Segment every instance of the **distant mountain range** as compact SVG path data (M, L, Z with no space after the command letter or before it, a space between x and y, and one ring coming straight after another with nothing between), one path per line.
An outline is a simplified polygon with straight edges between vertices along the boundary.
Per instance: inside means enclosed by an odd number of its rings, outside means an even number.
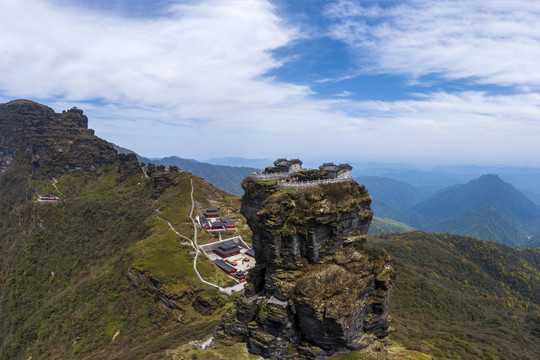
M423 216L410 210L378 200L373 194L372 196L373 202L372 200L371 208L374 212L375 216L382 218L386 218L394 220L408 225L416 229L422 229L429 224L423 217Z
M150 159L136 154L140 162L147 164L150 163L157 165L172 166L176 166L204 179L219 188L232 194L241 196L244 191L241 186L242 179L248 176L259 169L248 167L232 166L216 165L197 161L197 160L181 158L176 156L172 156L158 159ZM121 153L134 153L133 151L119 146L114 147Z
M484 175L466 183L448 187L428 196L430 189L422 192L422 187L391 179L379 177L359 177L354 179L367 186L373 199L372 208L376 217L397 221L417 229L423 229L434 232L446 232L471 236L484 240L491 240L514 246L527 246L536 247L539 243L533 239L540 239L540 208L529 198L510 184L503 181L498 175Z
M427 198L432 193L421 186L414 186L405 182L389 178L374 176L363 176L361 177L356 177L355 180L366 187L374 199L404 208L408 208L411 207Z
M464 235L468 235L478 239L495 241L512 246L518 246L528 241L527 233L521 229L519 225L503 215L494 207L488 207L484 208L476 209L466 213L457 215L456 216L427 227L427 231L450 233Z
M230 166L214 165L190 159L185 159L175 156L172 156L150 161L157 165L171 166L172 165L177 166L197 176L201 177L215 186L230 193L241 196L244 192L241 186L242 179L257 171L257 168L243 167L236 167Z
M496 174L504 181L510 183L519 190L535 198L540 202L540 168L513 166L500 166L458 165L422 167L404 164L353 163L353 177L370 176L375 176L389 178L401 181L434 192L453 185L461 183L462 184L486 174Z
M474 210L482 208L492 207L506 217L517 222L522 226L540 217L540 210L536 204L516 189L511 185L503 181L496 175L484 175L479 178L462 185L456 185L438 193L426 200L414 206L413 210L426 218L431 224L440 221Z

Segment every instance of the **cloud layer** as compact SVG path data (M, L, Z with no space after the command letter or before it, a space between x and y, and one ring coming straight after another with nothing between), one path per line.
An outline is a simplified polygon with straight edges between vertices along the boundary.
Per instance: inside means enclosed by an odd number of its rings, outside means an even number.
M414 2L386 8L350 1L332 2L323 12L332 25L319 34L300 33L302 26L279 18L274 5L266 1L173 1L152 16L126 16L119 12L91 10L76 5L60 7L55 1L5 0L0 3L0 100L28 98L43 102L59 110L76 106L84 109L98 135L148 156L176 155L201 159L219 156L267 157L284 156L318 157L327 160L349 160L360 158L406 161L501 162L534 162L540 146L536 138L540 131L540 96L535 92L540 84L540 76L534 69L540 50L537 27L540 11L534 2L489 2L446 2ZM332 97L314 96L313 88L267 75L288 61L298 61L294 47L307 36L330 38L347 44L361 71L373 74L404 75L418 81L425 75L433 74L442 79L457 79L470 84L487 84L494 89L482 93L466 86L462 92L439 89L416 94L397 101L355 100L354 90L345 86ZM284 57L276 57L274 50L288 48ZM500 86L510 87L511 91L499 91Z

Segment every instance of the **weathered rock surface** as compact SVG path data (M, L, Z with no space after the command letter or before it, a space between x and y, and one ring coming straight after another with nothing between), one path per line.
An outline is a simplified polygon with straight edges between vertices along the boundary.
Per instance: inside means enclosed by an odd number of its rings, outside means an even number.
M35 178L44 175L54 176L64 173L78 173L88 171L94 171L105 165L120 164L119 169L123 174L128 175L141 171L139 164L134 154L125 155L117 153L113 145L95 136L93 130L88 128L88 118L84 115L82 110L75 108L56 114L52 108L27 100L16 100L0 105L0 170L5 170L15 161L22 161L31 165L32 174Z
M351 350L364 348L376 339L385 337L388 333L387 309L392 296L395 273L389 263L389 256L382 250L363 248L373 212L369 208L371 200L365 188L352 181L323 185L301 190L279 190L273 182L259 182L247 177L243 184L245 194L242 200L242 213L246 218L253 232L253 246L256 253L257 267L250 271L244 295L239 298L235 308L224 317L214 335L223 342L246 341L250 352L268 358L291 359L297 358L324 359L328 356L346 354Z

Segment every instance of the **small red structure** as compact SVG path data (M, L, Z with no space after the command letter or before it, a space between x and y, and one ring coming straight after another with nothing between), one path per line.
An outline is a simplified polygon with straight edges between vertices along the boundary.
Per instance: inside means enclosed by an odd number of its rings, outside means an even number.
M228 217L221 217L221 220L225 228L229 230L230 229L235 229L235 226L232 220Z
M240 282L244 282L246 281L246 277L244 272L242 271L238 271L231 275L235 279Z
M199 219L200 223L202 228L207 231L211 230L211 226L209 221L206 218L202 217L200 218Z
M237 269L221 260L215 260L214 263L221 269L236 280L240 282L245 282L246 280L246 276L244 272L242 271L238 271Z
M214 263L221 269L225 272L230 275L236 273L237 271L237 269L221 260L215 260Z
M211 222L211 230L224 230L225 228L222 222L218 220Z
M235 230L236 228L233 221L228 217L221 217L216 207L208 207L204 212L204 216L200 217L199 220L202 228L208 232L230 230Z
M38 202L55 202L59 201L59 198L53 195L49 194L43 194L45 195L40 195L38 198Z
M214 250L214 253L221 257L221 258L225 258L239 254L241 249L234 241L226 241L222 243Z

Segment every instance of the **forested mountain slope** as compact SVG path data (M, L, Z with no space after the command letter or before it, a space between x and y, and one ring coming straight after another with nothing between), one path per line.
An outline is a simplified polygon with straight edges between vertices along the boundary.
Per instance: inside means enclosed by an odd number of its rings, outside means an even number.
M436 232L445 232L471 236L478 239L496 241L511 246L518 246L528 241L527 233L521 229L519 225L501 214L498 210L493 207L476 209L466 213L458 215L452 218L429 226L426 230Z
M399 272L394 296L390 311L396 331L390 337L411 349L416 349L440 358L478 359L482 358L503 359L538 359L540 355L540 250L526 249L517 249L493 242L477 240L469 237L449 234L434 234L421 231L385 234L370 238L368 243L376 247L382 247L391 255Z

